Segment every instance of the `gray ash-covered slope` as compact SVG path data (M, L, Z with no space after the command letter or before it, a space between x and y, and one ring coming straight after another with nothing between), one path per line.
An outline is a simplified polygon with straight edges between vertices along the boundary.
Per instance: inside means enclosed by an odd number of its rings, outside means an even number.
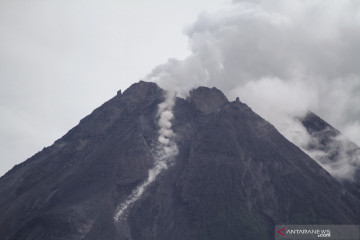
M239 101L229 102L220 90L201 87L192 91L188 99L176 98L173 126L179 151L174 164L161 174L129 211L127 218L114 223L113 217L117 206L130 194L133 189L144 181L154 162L152 151L157 141L157 105L164 100L164 92L154 83L139 82L101 106L55 143L11 170L0 179L0 240L41 239L154 239L161 240L224 239L273 239L273 224L360 224L360 202L311 158L287 140L271 125Z
M299 119L311 137L312 141L309 142L308 145L303 147L308 151L315 153L320 164L326 165L329 169L333 169L334 172L339 171L341 175L340 181L348 190L360 199L360 147L348 139L340 132L313 112L309 112L303 119Z

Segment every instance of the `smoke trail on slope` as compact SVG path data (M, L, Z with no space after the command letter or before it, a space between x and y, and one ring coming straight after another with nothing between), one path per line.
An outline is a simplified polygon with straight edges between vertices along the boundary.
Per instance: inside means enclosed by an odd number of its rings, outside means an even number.
M172 124L171 122L174 117L172 111L175 104L175 93L171 91L167 91L164 102L160 103L158 107L158 115L159 134L158 139L157 146L152 153L155 160L154 166L149 170L147 179L133 191L117 209L114 218L115 221L119 221L120 217L122 217L125 213L142 195L146 189L151 183L155 181L158 175L169 167L173 162L178 150L176 143L174 141L175 134L172 128ZM123 217L126 218L126 215Z

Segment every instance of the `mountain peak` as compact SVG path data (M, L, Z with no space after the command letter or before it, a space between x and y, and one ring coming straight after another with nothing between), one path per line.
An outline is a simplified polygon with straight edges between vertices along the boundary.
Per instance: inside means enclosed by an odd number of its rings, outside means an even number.
M221 106L228 102L228 100L224 94L218 89L214 87L213 88L203 87L198 87L190 92L190 102L192 102L199 111L205 114L209 114L212 113L217 112L220 110Z
M159 88L157 84L153 82L149 82L143 81L142 80L137 83L132 84L129 88L124 91L123 95L125 96L134 98L143 99L149 96L163 91L163 90Z

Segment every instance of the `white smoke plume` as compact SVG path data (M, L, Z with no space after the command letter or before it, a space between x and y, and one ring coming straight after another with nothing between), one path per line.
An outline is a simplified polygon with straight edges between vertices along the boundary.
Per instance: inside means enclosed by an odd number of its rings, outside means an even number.
M360 61L360 2L356 0L291 0L263 0L251 1L235 1L226 8L216 12L204 12L186 32L192 53L183 61L172 59L154 69L147 79L160 79L159 83L167 88L174 89L182 96L186 96L190 89L202 85L220 88L231 100L237 96L273 124L285 136L299 146L301 146L312 139L295 119L302 116L309 110L314 111L353 140L360 146L360 69L358 65Z
M113 219L118 222L121 217L126 218L126 212L142 195L150 184L155 181L158 175L169 167L174 161L174 159L178 152L177 146L174 140L175 134L172 128L172 124L171 122L174 116L172 111L175 103L175 93L172 91L167 91L164 101L158 105L158 121L159 131L158 142L156 148L152 151L155 162L153 167L149 170L147 179L140 185L132 191L132 192L117 209Z

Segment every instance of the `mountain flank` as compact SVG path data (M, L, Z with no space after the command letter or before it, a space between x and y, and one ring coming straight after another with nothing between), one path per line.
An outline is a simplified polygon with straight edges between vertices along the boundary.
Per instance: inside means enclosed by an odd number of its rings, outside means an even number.
M173 164L152 183L142 196L129 210L128 216L117 222L113 218L117 207L132 191L147 178L149 170L155 163L153 151L158 135L158 104L164 101L165 92L154 83L142 81L133 85L95 110L55 143L12 169L0 179L0 239L6 240L75 239L93 240L97 239L166 240L221 239L225 240L242 239L274 239L274 224L360 224L360 199L336 180L315 161L284 137L269 123L254 112L245 104L239 101L230 102L221 91L215 88L200 87L191 91L187 99L177 98L173 111L174 117L172 128L176 135L175 140L179 150Z

